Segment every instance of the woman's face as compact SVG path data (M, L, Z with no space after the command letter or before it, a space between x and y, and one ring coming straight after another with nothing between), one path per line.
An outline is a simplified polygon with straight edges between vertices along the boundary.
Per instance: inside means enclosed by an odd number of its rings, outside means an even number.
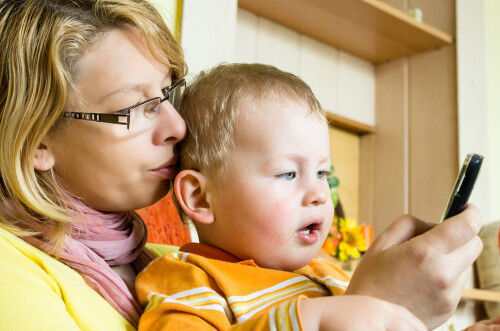
M185 123L169 102L165 101L150 128L137 133L131 132L123 125L72 119L65 119L68 123L45 139L46 148L54 158L54 170L70 193L82 199L91 206L101 211L122 211L138 209L152 204L164 196L169 188L169 180L175 176L176 154L174 148L177 143L185 137L186 131ZM134 105L142 101L162 95L161 89L171 85L171 74L168 67L155 60L137 32L127 29L116 29L105 33L80 61L76 81L80 96L71 93L66 111L94 113L111 113Z

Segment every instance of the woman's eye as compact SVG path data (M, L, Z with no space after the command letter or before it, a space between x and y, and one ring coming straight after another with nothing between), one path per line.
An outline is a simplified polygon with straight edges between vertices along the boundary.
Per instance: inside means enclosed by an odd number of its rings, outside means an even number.
M294 172L287 172L283 173L277 176L280 178L282 178L286 180L291 180L295 178L296 177L296 173Z
M152 114L158 112L159 107L159 103L157 102L150 102L145 104L144 105L144 112L147 114Z

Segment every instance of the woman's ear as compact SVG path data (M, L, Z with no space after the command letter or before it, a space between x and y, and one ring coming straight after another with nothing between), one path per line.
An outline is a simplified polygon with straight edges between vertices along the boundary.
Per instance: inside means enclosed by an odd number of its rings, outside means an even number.
M55 160L53 155L48 146L43 140L35 151L33 160L33 164L35 169L41 171L45 171L49 170L54 166Z
M179 203L179 204L186 214L194 221L205 224L210 224L214 222L214 215L209 201L207 197L207 180L205 176L198 172L193 170L183 170L175 177L174 184L174 192Z

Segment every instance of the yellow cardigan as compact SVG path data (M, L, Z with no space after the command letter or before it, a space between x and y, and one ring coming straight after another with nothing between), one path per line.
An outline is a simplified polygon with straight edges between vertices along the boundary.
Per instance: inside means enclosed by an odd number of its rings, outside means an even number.
M94 331L105 330L136 330L133 326L106 301L99 294L89 287L77 272L43 252L27 243L4 229L0 228L0 330L14 330L18 331L27 330L51 331L56 330L90 330ZM151 245L147 248L159 256L177 250L177 247L162 245Z

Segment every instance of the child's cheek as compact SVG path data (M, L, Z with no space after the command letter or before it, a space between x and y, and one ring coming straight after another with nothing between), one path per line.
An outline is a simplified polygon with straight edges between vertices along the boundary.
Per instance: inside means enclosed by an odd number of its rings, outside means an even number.
M261 215L262 223L266 228L266 230L275 234L275 237L279 237L286 234L287 230L292 226L297 223L296 220L299 215L297 210L293 208L290 203L290 199L280 199L268 203L261 210Z

